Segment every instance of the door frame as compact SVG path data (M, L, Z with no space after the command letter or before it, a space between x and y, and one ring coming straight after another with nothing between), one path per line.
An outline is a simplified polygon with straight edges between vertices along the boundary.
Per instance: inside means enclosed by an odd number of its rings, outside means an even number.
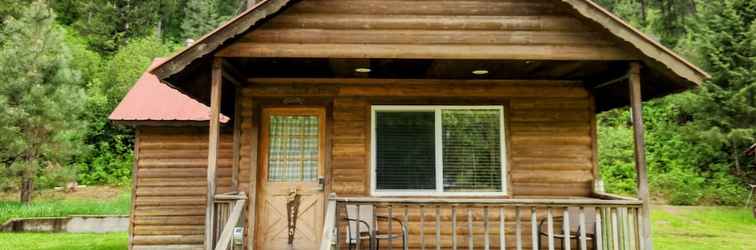
M327 115L327 108L323 106L287 105L272 105L260 107L260 121L258 142L258 155L255 185L257 186L257 191L254 198L256 200L255 205L255 223L254 227L256 232L252 241L255 249L259 249L262 232L264 226L259 219L263 215L265 203L264 199L267 195L268 173L269 146L270 138L269 124L271 115L314 115L318 117L319 121L319 143L318 147L319 151L318 178L324 178L322 194L323 203L325 206L326 193L330 188L329 181L331 176L327 176L327 155L328 145L327 140L328 136Z

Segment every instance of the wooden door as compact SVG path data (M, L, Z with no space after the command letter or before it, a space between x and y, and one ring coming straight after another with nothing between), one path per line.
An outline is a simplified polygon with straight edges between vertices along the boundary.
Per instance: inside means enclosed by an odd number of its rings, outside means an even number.
M323 108L263 108L260 156L260 172L258 176L259 189L257 207L256 249L265 250L290 249L305 250L319 248L324 214L324 177L325 135L325 112Z

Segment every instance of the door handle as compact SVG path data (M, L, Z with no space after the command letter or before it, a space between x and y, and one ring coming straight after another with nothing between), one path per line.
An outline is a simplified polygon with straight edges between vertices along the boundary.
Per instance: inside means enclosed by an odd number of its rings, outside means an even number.
M324 191L325 189L325 177L321 176L318 177L319 191Z

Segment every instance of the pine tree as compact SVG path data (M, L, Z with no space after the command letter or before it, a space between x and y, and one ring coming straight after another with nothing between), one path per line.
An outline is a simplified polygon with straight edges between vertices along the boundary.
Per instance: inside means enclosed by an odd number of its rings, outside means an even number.
M146 36L154 32L158 22L158 12L154 10L159 9L160 4L160 0L92 0L84 3L79 18L74 25L79 32L89 40L90 46L100 53L107 54L114 53L121 46L125 45L130 39Z
M15 174L20 180L20 200L25 203L30 201L35 179L40 168L58 165L65 162L66 158L77 152L82 124L79 119L84 99L83 91L77 86L78 73L69 67L71 56L65 45L62 29L55 24L55 13L42 1L37 1L25 8L19 18L7 18L2 31L4 44L0 48L0 118L0 159L0 165L5 173Z
M756 141L756 21L756 2L749 0L723 0L721 1L701 1L700 16L697 20L692 32L696 34L693 43L696 47L706 69L714 77L697 92L687 110L694 119L693 124L697 135L706 134L706 139L715 145L720 144L723 152L729 152L730 158L728 162L736 175L756 181L756 169L748 169L744 166L755 164L752 158L745 158L741 151Z
M216 28L223 20L220 15L215 1L211 0L188 0L185 10L185 15L181 25L181 28L183 32L183 38L188 39L196 39L208 32Z

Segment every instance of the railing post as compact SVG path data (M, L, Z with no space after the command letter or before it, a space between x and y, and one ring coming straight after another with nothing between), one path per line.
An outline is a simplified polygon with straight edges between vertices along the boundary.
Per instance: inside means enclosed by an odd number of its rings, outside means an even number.
M632 121L634 132L635 163L637 174L638 198L643 202L641 212L642 216L641 235L641 243L646 250L652 250L651 230L648 181L648 177L645 154L645 150L644 127L642 114L641 77L640 73L641 65L637 62L630 63L629 82L629 87L632 116Z
M336 195L332 192L329 196L325 213L324 225L322 234L321 239L321 243L320 250L329 250L334 249L336 244L339 244L335 239L337 238L335 233L338 226L336 222L336 210L337 203L335 199ZM359 212L359 206L358 209Z

